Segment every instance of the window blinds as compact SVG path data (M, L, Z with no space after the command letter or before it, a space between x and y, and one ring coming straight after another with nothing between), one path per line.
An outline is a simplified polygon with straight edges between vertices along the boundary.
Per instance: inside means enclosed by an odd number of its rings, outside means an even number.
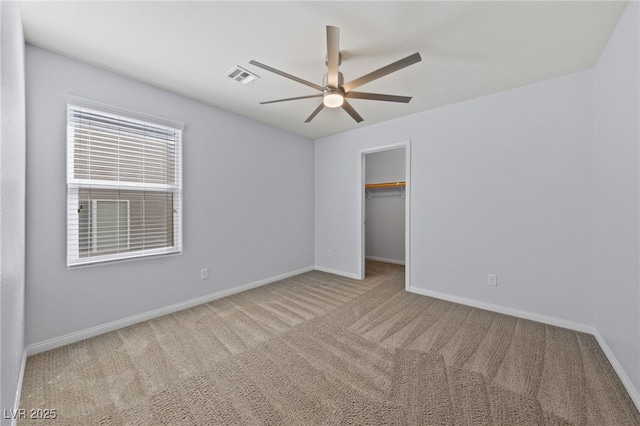
M67 256L69 266L128 258L181 252L182 234L181 129L69 104L67 110L68 162L67 183L68 187Z

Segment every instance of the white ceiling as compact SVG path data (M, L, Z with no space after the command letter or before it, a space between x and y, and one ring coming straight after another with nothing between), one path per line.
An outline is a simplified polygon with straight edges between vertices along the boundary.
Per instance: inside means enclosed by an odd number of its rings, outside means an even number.
M597 61L627 3L618 1L514 1L312 2L308 1L286 2L197 1L89 2L27 1L22 4L26 42L314 139L593 67ZM349 100L365 121L357 125L342 109L325 109L310 123L303 123L320 102L319 98L263 105L258 102L319 93L314 89L250 65L252 59L320 85L325 71L326 24L341 27L340 44L343 60L340 69L346 82L418 51L423 58L421 62L358 88L362 91L413 96L409 104L360 100ZM262 78L246 86L223 76L236 64L257 73Z

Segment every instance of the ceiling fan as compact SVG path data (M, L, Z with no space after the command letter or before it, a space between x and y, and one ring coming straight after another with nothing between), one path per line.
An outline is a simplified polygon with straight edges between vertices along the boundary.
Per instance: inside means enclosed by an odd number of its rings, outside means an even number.
M323 93L263 102L259 104L266 104L310 98L321 97L323 101L304 122L308 124L324 107L333 108L341 107L359 124L363 119L345 98L408 103L412 97L352 91L353 89L421 61L420 53L415 53L344 84L342 73L337 69L341 63L341 55L339 51L339 39L340 29L333 26L326 26L327 40L327 54L326 58L327 72L324 78L324 86L318 85L253 60L251 60L250 64L306 85Z

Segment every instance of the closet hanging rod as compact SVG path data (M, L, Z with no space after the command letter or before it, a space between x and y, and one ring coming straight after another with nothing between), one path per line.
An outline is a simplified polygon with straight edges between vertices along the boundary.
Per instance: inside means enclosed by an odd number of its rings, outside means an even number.
M402 187L406 186L406 182L404 181L400 181L398 182L393 182L377 183L365 184L365 188L369 189L371 188L375 188L396 187Z

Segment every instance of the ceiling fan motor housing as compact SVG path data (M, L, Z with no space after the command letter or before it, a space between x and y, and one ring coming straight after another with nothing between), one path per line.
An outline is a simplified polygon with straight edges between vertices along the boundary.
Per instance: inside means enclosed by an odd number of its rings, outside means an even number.
M344 78L342 72L338 72L338 87L341 87L344 83ZM323 86L325 87L325 91L328 87L329 89L328 82L328 77L326 72L323 76Z

